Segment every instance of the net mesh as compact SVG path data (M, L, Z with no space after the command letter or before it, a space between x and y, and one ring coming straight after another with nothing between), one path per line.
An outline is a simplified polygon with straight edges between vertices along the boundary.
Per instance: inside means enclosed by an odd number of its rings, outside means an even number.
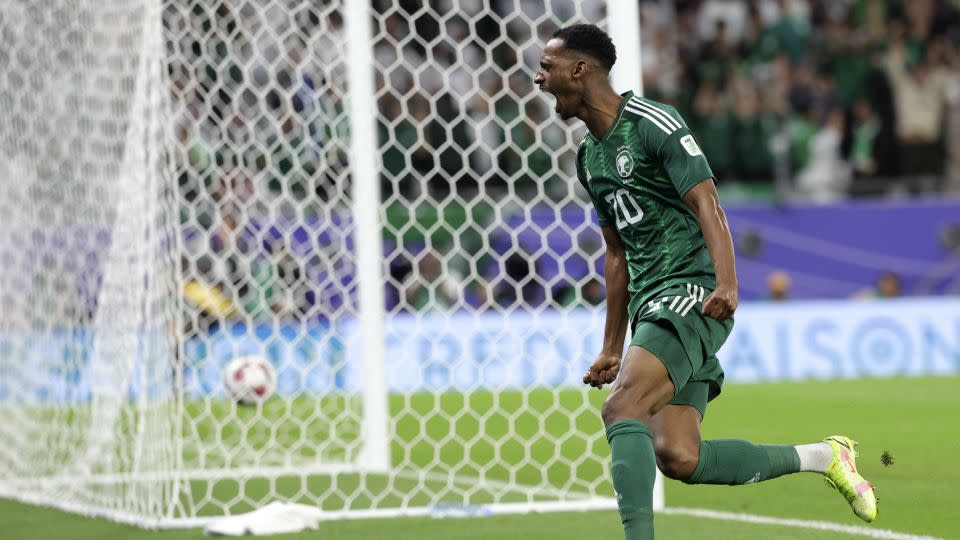
M14 417L0 431L12 444L0 449L0 490L77 503L87 512L134 516L139 523L177 523L248 510L279 498L313 504L331 512L468 512L473 505L586 501L612 493L605 471L606 449L596 412L600 402L576 385L598 347L601 323L600 237L574 177L574 149L583 132L560 122L531 82L539 51L555 28L573 22L603 22L603 7L580 2L374 1L370 7L373 43L350 43L342 2L277 0L57 2L57 9L40 9L23 0L3 9L0 25L0 106L11 120L0 125L5 160L0 195L0 289L7 306L1 315L0 404ZM373 47L378 149L352 158L375 160L380 174L386 343L385 372L389 394L388 442L363 440L363 345L358 322L356 240L351 194L348 52L351 46ZM277 394L258 406L238 406L224 392L222 367L242 354L263 356L277 368ZM363 462L365 444L389 444L390 471L369 471ZM63 496L63 482L83 478Z
M176 469L176 355L175 324L180 310L175 260L178 245L174 215L175 201L166 146L168 117L159 2L115 1L107 8L97 1L35 3L19 1L5 3L0 21L0 107L6 120L0 128L0 143L4 157L0 172L0 294L6 304L0 315L0 402L5 418L0 433L5 442L0 453L0 488L22 497L53 498L65 505L88 505L139 515L162 515L172 494L172 480L158 477Z

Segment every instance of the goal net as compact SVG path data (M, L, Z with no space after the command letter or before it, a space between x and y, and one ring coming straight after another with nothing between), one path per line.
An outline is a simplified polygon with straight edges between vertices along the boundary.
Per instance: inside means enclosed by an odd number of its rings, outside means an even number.
M0 7L0 155L0 296L4 304L0 318L0 494L82 511L95 511L146 523L165 514L170 504L179 457L176 345L179 314L177 197L168 154L169 113L160 1L62 0L41 3L14 0Z
M584 131L556 119L552 102L531 83L539 52L555 28L576 22L606 23L604 3L456 0L422 2L261 0L56 0L43 8L17 0L0 9L0 126L0 293L5 302L0 317L0 494L149 526L186 526L282 500L315 505L331 516L460 515L615 506L598 410L603 396L578 384L602 340L602 242L587 200L574 179L574 151ZM268 360L278 375L275 395L255 406L237 405L225 392L222 369L231 359L251 354Z

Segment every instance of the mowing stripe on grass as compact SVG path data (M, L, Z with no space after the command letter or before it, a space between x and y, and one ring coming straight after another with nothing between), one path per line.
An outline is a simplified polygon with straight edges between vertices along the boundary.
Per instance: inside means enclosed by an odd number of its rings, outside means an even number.
M394 477L415 480L425 480L440 483L451 483L455 485L464 485L473 486L482 485L501 492L513 492L530 496L542 495L555 497L561 500L585 500L597 498L595 496L585 492L566 491L553 486L532 486L520 484L512 484L508 482L477 477L458 475L451 475L429 471L420 471L400 470L389 473Z
M666 507L659 512L670 515L682 515L729 521L737 521L747 523L772 525L830 531L844 533L872 538L892 540L942 540L936 537L909 534L883 529L877 529L861 526L854 526L824 521L778 518L747 514L726 512L704 509L673 507Z

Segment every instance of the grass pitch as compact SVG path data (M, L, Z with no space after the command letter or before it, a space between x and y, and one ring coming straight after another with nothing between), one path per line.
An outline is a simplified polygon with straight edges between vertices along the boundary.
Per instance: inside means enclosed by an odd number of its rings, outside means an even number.
M812 442L830 434L847 434L861 442L859 466L866 477L877 485L880 498L880 516L872 527L944 538L960 538L960 523L955 516L960 497L952 487L960 484L960 466L954 465L960 452L960 438L953 433L954 415L960 408L960 377L859 381L840 381L726 386L723 396L710 406L702 429L706 438L742 438L762 443ZM459 519L396 519L324 523L320 531L274 538L306 540L353 539L515 538L522 539L621 538L616 511ZM794 519L816 520L861 526L842 499L813 474L801 474L749 486L688 486L671 481L666 484L667 507L692 507ZM0 499L0 539L64 538L173 539L202 538L200 530L152 532ZM659 538L777 538L781 539L854 538L848 533L833 533L774 524L762 525L660 513L655 520ZM459 460L464 452L471 452L471 460L509 469L512 456L452 443L406 444L402 441L393 448L410 452L409 460ZM587 417L563 418L563 414L549 415L543 427L546 431L594 429L598 421ZM517 419L530 417L513 427L521 430L528 420L539 430L536 400L517 402ZM439 404L444 410L485 409L487 404L450 395ZM567 437L569 448L562 448L563 454L605 449L583 447L576 437ZM885 467L880 461L885 450L894 457L894 464ZM561 474L531 470L515 470L523 475ZM508 393L498 397L501 407L515 400ZM432 397L427 404L409 400L408 406L437 406ZM407 428L401 416L397 426L403 439ZM431 441L445 440L428 426ZM594 399L598 406L605 392L595 392ZM586 475L593 471L580 470L575 473ZM418 439L407 434L407 443ZM497 429L494 423L483 428ZM547 478L552 483L562 478ZM391 408L398 410L396 399Z

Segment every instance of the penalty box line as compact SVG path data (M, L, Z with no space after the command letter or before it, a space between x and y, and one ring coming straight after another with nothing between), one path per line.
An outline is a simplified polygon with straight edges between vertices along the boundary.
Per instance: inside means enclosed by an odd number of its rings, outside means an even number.
M871 538L891 540L942 540L937 537L911 534L884 529L880 529L863 526L846 525L838 523L823 521L799 519L780 518L740 513L727 512L705 509L677 507L667 507L656 512L669 515L678 515L739 522L819 530L843 533Z

